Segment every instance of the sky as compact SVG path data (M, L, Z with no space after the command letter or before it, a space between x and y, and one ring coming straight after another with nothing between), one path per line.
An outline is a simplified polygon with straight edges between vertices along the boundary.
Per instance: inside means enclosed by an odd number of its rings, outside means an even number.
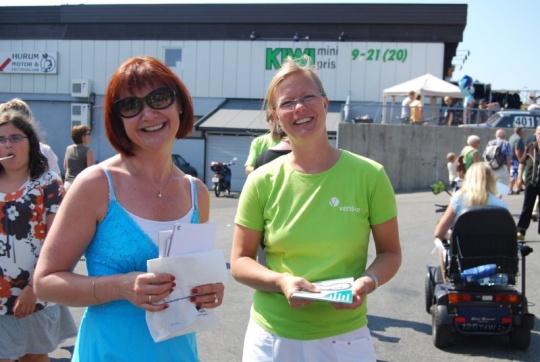
M347 0L325 1L313 0L307 1L275 0L257 1L231 0L214 1L191 0L186 1L172 0L136 1L118 0L107 1L103 0L20 0L14 1L2 0L0 6L6 6L84 4L103 4L214 3L367 3L422 4L468 4L467 24L463 36L463 40L458 46L457 54L459 58L468 53L468 57L461 67L457 66L454 72L453 80L458 80L467 75L482 83L491 84L493 90L511 90L540 95L540 40L536 37L540 36L540 1L534 0L418 0L405 1L399 0Z

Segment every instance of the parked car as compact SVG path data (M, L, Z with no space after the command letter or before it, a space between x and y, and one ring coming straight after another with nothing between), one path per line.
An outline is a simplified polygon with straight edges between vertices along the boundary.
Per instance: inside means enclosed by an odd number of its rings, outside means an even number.
M181 170L186 174L188 174L194 177L198 177L198 173L196 169L188 162L181 156L177 154L172 154L173 163Z
M465 127L481 127L504 128L510 128L521 127L527 129L535 129L540 123L540 112L536 111L505 110L497 112L490 116L485 123L478 124L472 124L462 125Z

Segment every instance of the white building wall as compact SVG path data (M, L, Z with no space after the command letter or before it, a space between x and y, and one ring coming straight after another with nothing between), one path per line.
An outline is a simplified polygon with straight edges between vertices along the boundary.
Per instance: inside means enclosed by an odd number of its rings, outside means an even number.
M180 64L173 68L184 82L194 97L253 98L262 98L275 69L266 69L267 59L267 49L285 48L298 55L309 49L314 52L320 76L331 100L345 100L350 93L351 101L381 101L383 89L427 73L442 77L444 45L439 43L417 43L274 41L189 41L115 40L102 41L84 40L9 40L0 42L0 54L4 55L10 52L58 52L58 74L7 74L0 72L0 92L19 93L69 94L71 79L91 79L94 93L103 95L112 72L129 57L148 55L164 60L166 48L182 48L182 59ZM283 57L280 52L276 57L280 63ZM399 53L402 58L398 61L395 55Z

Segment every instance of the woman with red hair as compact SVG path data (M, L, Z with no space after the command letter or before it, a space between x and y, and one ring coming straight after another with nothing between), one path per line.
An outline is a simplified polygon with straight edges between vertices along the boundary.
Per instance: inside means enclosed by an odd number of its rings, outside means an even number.
M193 106L188 90L167 66L155 58L131 58L121 65L112 75L105 97L105 126L108 139L119 154L86 169L77 176L59 212L55 226L51 231L36 271L37 294L44 299L73 306L88 306L82 321L72 361L198 361L195 333L183 335L157 343L151 337L145 318L146 311L159 313L169 307L163 301L176 287L172 274L147 272L147 260L158 257L158 231L171 230L176 223L206 223L209 218L209 196L207 187L199 180L185 174L172 163L171 155L174 142L188 135L193 125ZM206 284L191 289L190 301L202 308L215 308L222 304L224 284ZM89 276L73 273L73 267L84 253Z

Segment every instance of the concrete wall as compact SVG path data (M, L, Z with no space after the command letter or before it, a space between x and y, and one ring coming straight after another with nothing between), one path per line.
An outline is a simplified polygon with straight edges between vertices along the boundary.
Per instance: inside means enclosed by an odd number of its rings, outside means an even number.
M430 185L439 180L448 183L446 154L453 151L458 155L466 144L467 137L472 134L478 135L481 140L479 149L482 153L487 142L494 138L495 128L474 128L398 125L362 124L340 123L338 134L338 147L372 159L384 165L396 192L405 192L423 190L428 190ZM507 139L513 134L513 129L506 129ZM526 136L533 134L534 130L527 130Z

